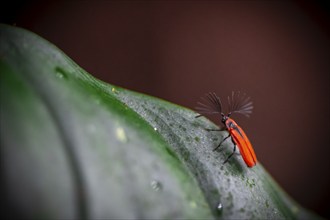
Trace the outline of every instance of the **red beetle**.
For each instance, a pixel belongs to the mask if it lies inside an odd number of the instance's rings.
[[[206,104],[199,102],[197,103],[201,106],[195,108],[201,113],[201,115],[196,115],[196,118],[202,116],[202,114],[215,114],[217,113],[221,114],[221,122],[225,125],[225,129],[229,132],[229,135],[223,139],[213,151],[219,148],[224,141],[230,137],[234,145],[233,151],[224,162],[225,163],[233,156],[236,150],[236,146],[238,146],[241,155],[243,159],[248,167],[252,167],[257,164],[257,159],[253,148],[248,138],[243,130],[234,120],[230,118],[231,114],[235,113],[239,113],[244,115],[248,117],[252,112],[253,106],[249,96],[248,98],[244,93],[243,96],[240,92],[236,93],[232,92],[232,95],[228,97],[229,112],[226,116],[222,111],[222,104],[220,98],[214,93],[208,93],[205,98],[201,98],[208,103]],[[222,129],[206,129],[209,131],[219,131]]]

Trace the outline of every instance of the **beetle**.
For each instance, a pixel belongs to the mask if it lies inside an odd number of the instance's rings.
[[[207,103],[198,102],[199,106],[196,108],[200,114],[194,117],[198,118],[204,115],[202,114],[221,114],[221,121],[224,125],[225,130],[227,130],[229,134],[213,149],[213,151],[217,150],[222,144],[225,141],[230,137],[234,145],[233,151],[227,158],[223,163],[224,164],[233,156],[236,151],[236,146],[239,148],[241,156],[248,167],[252,167],[256,165],[257,161],[256,155],[252,146],[252,145],[244,131],[230,116],[234,113],[238,113],[244,115],[248,117],[252,113],[253,105],[251,100],[250,102],[250,97],[246,97],[246,94],[232,92],[231,96],[228,96],[228,115],[223,114],[222,103],[219,97],[213,92],[209,92],[205,98],[201,98]],[[211,131],[220,131],[223,129],[205,129]]]

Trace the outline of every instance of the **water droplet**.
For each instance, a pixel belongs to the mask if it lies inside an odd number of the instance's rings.
[[[111,90],[112,92],[117,94],[118,93],[118,89],[117,91],[113,86]]]
[[[222,202],[221,204],[220,202],[217,206],[217,210],[218,212],[222,212],[223,208]]]
[[[125,132],[123,128],[119,127],[116,129],[116,135],[119,141],[120,140],[121,142],[125,142],[123,143],[127,142],[127,137]]]
[[[63,68],[57,66],[56,68],[55,66],[55,73],[58,78],[63,79],[65,79],[63,78],[67,79],[67,74]]]
[[[162,189],[162,185],[159,181],[155,180],[152,180],[150,184],[153,190],[156,191],[160,191]]]
[[[59,72],[56,72],[56,76],[61,79],[64,78],[63,74]]]

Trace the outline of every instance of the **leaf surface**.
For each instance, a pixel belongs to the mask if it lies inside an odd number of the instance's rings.
[[[233,148],[231,141],[225,141],[221,151],[212,152],[213,148],[226,136],[227,132],[208,132],[204,128],[217,128],[214,124],[205,118],[195,118],[196,113],[186,108],[152,97],[107,84],[94,78],[78,66],[61,51],[53,45],[36,35],[23,29],[0,24],[0,42],[1,100],[0,111],[1,157],[4,181],[3,189],[8,215],[36,218],[78,218],[82,219],[113,218],[140,219],[144,218],[235,219],[278,219],[317,218],[290,199],[277,185],[260,164],[252,168],[247,168],[240,156],[236,154],[226,165],[222,164]]]

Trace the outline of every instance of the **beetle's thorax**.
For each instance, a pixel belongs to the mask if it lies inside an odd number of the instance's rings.
[[[236,122],[232,119],[228,117],[225,122],[225,126],[226,126],[228,130],[229,128],[229,130],[237,127],[237,126]]]

